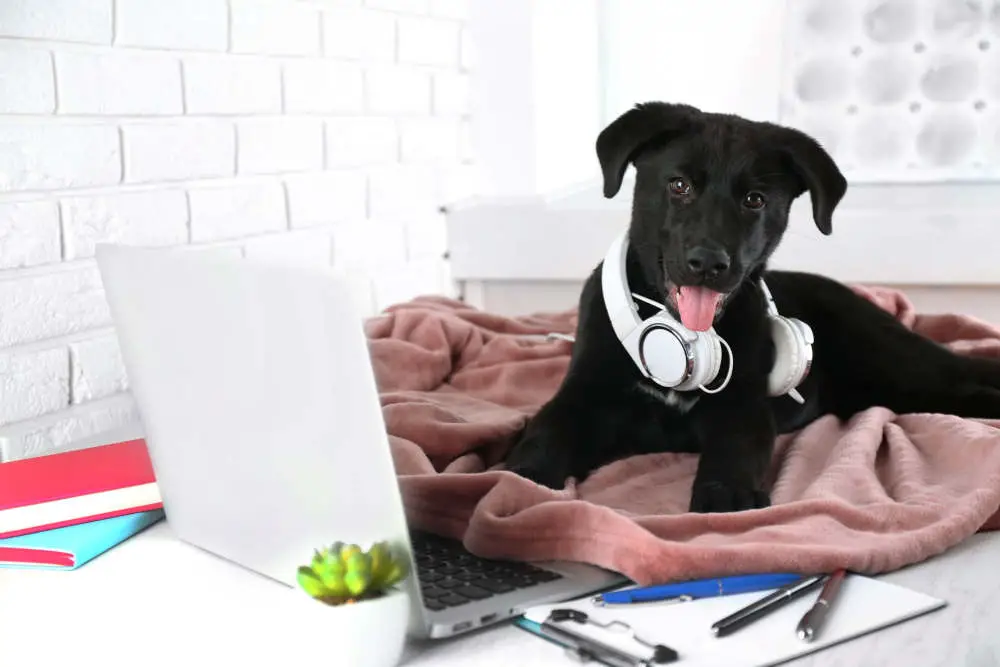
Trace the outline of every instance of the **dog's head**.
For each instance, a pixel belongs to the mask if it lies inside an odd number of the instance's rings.
[[[811,137],[795,129],[725,114],[706,113],[687,105],[652,102],[640,104],[620,116],[601,132],[595,145],[603,174],[603,194],[610,199],[618,193],[628,164],[636,166],[630,237],[647,282],[658,287],[667,304],[688,328],[702,331],[710,328],[729,296],[771,256],[785,232],[791,202],[809,190],[815,224],[824,235],[832,232],[832,213],[846,191],[846,181],[829,154]]]

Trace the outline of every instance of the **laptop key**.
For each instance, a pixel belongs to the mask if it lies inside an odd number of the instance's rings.
[[[451,593],[442,597],[436,598],[437,601],[448,606],[458,606],[466,604],[470,602],[470,598],[465,597]]]
[[[470,582],[474,585],[493,592],[494,593],[505,593],[515,590],[515,586],[507,582],[487,579],[480,579]]]
[[[504,582],[512,585],[518,588],[526,588],[537,585],[542,582],[540,582],[520,576],[510,576],[503,579]]]
[[[424,599],[424,607],[432,611],[439,611],[445,609],[446,605],[435,599]]]
[[[447,590],[432,586],[422,588],[422,595],[426,598],[437,598],[449,594]]]
[[[463,596],[473,600],[481,600],[492,596],[492,593],[476,586],[471,585],[467,585],[462,587],[453,589],[452,593]]]
[[[443,588],[450,589],[462,586],[464,582],[454,579],[445,579],[436,583],[436,586]]]
[[[428,572],[420,572],[418,576],[421,582],[426,583],[433,583],[439,581],[445,577],[437,572],[430,571]]]

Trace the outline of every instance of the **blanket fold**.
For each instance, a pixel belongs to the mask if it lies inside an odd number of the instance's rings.
[[[563,490],[546,489],[500,468],[499,463],[527,419],[556,391],[568,365],[571,342],[544,338],[547,333],[572,333],[576,324],[575,310],[511,318],[484,312],[444,297],[423,297],[393,306],[365,324],[388,433],[408,517],[413,526],[461,539],[472,552],[488,557],[528,560],[563,559],[590,563],[618,571],[641,584],[764,571],[818,572],[841,567],[872,575],[929,559],[979,531],[1000,528],[1000,420],[968,419],[939,414],[897,414],[877,406],[842,422],[831,416],[822,417],[800,431],[779,437],[771,465],[772,507],[732,514],[693,514],[686,511],[698,458],[691,454],[648,454],[610,463],[577,485],[572,479]],[[858,286],[853,289],[895,315],[906,326],[962,354],[1000,357],[1000,327],[960,314],[918,314],[904,294],[890,289]]]

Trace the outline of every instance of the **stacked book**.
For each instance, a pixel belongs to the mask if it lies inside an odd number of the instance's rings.
[[[57,569],[75,569],[164,518],[163,506],[144,438],[120,442],[0,464],[0,567],[19,567]]]

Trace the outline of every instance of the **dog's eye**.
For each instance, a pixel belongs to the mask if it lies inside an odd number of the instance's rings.
[[[683,178],[678,177],[670,180],[668,187],[671,193],[672,194],[678,196],[686,196],[690,194],[691,190],[691,185]]]
[[[746,194],[743,202],[744,206],[752,210],[757,210],[761,209],[765,206],[766,202],[764,195],[759,192],[753,191]]]

